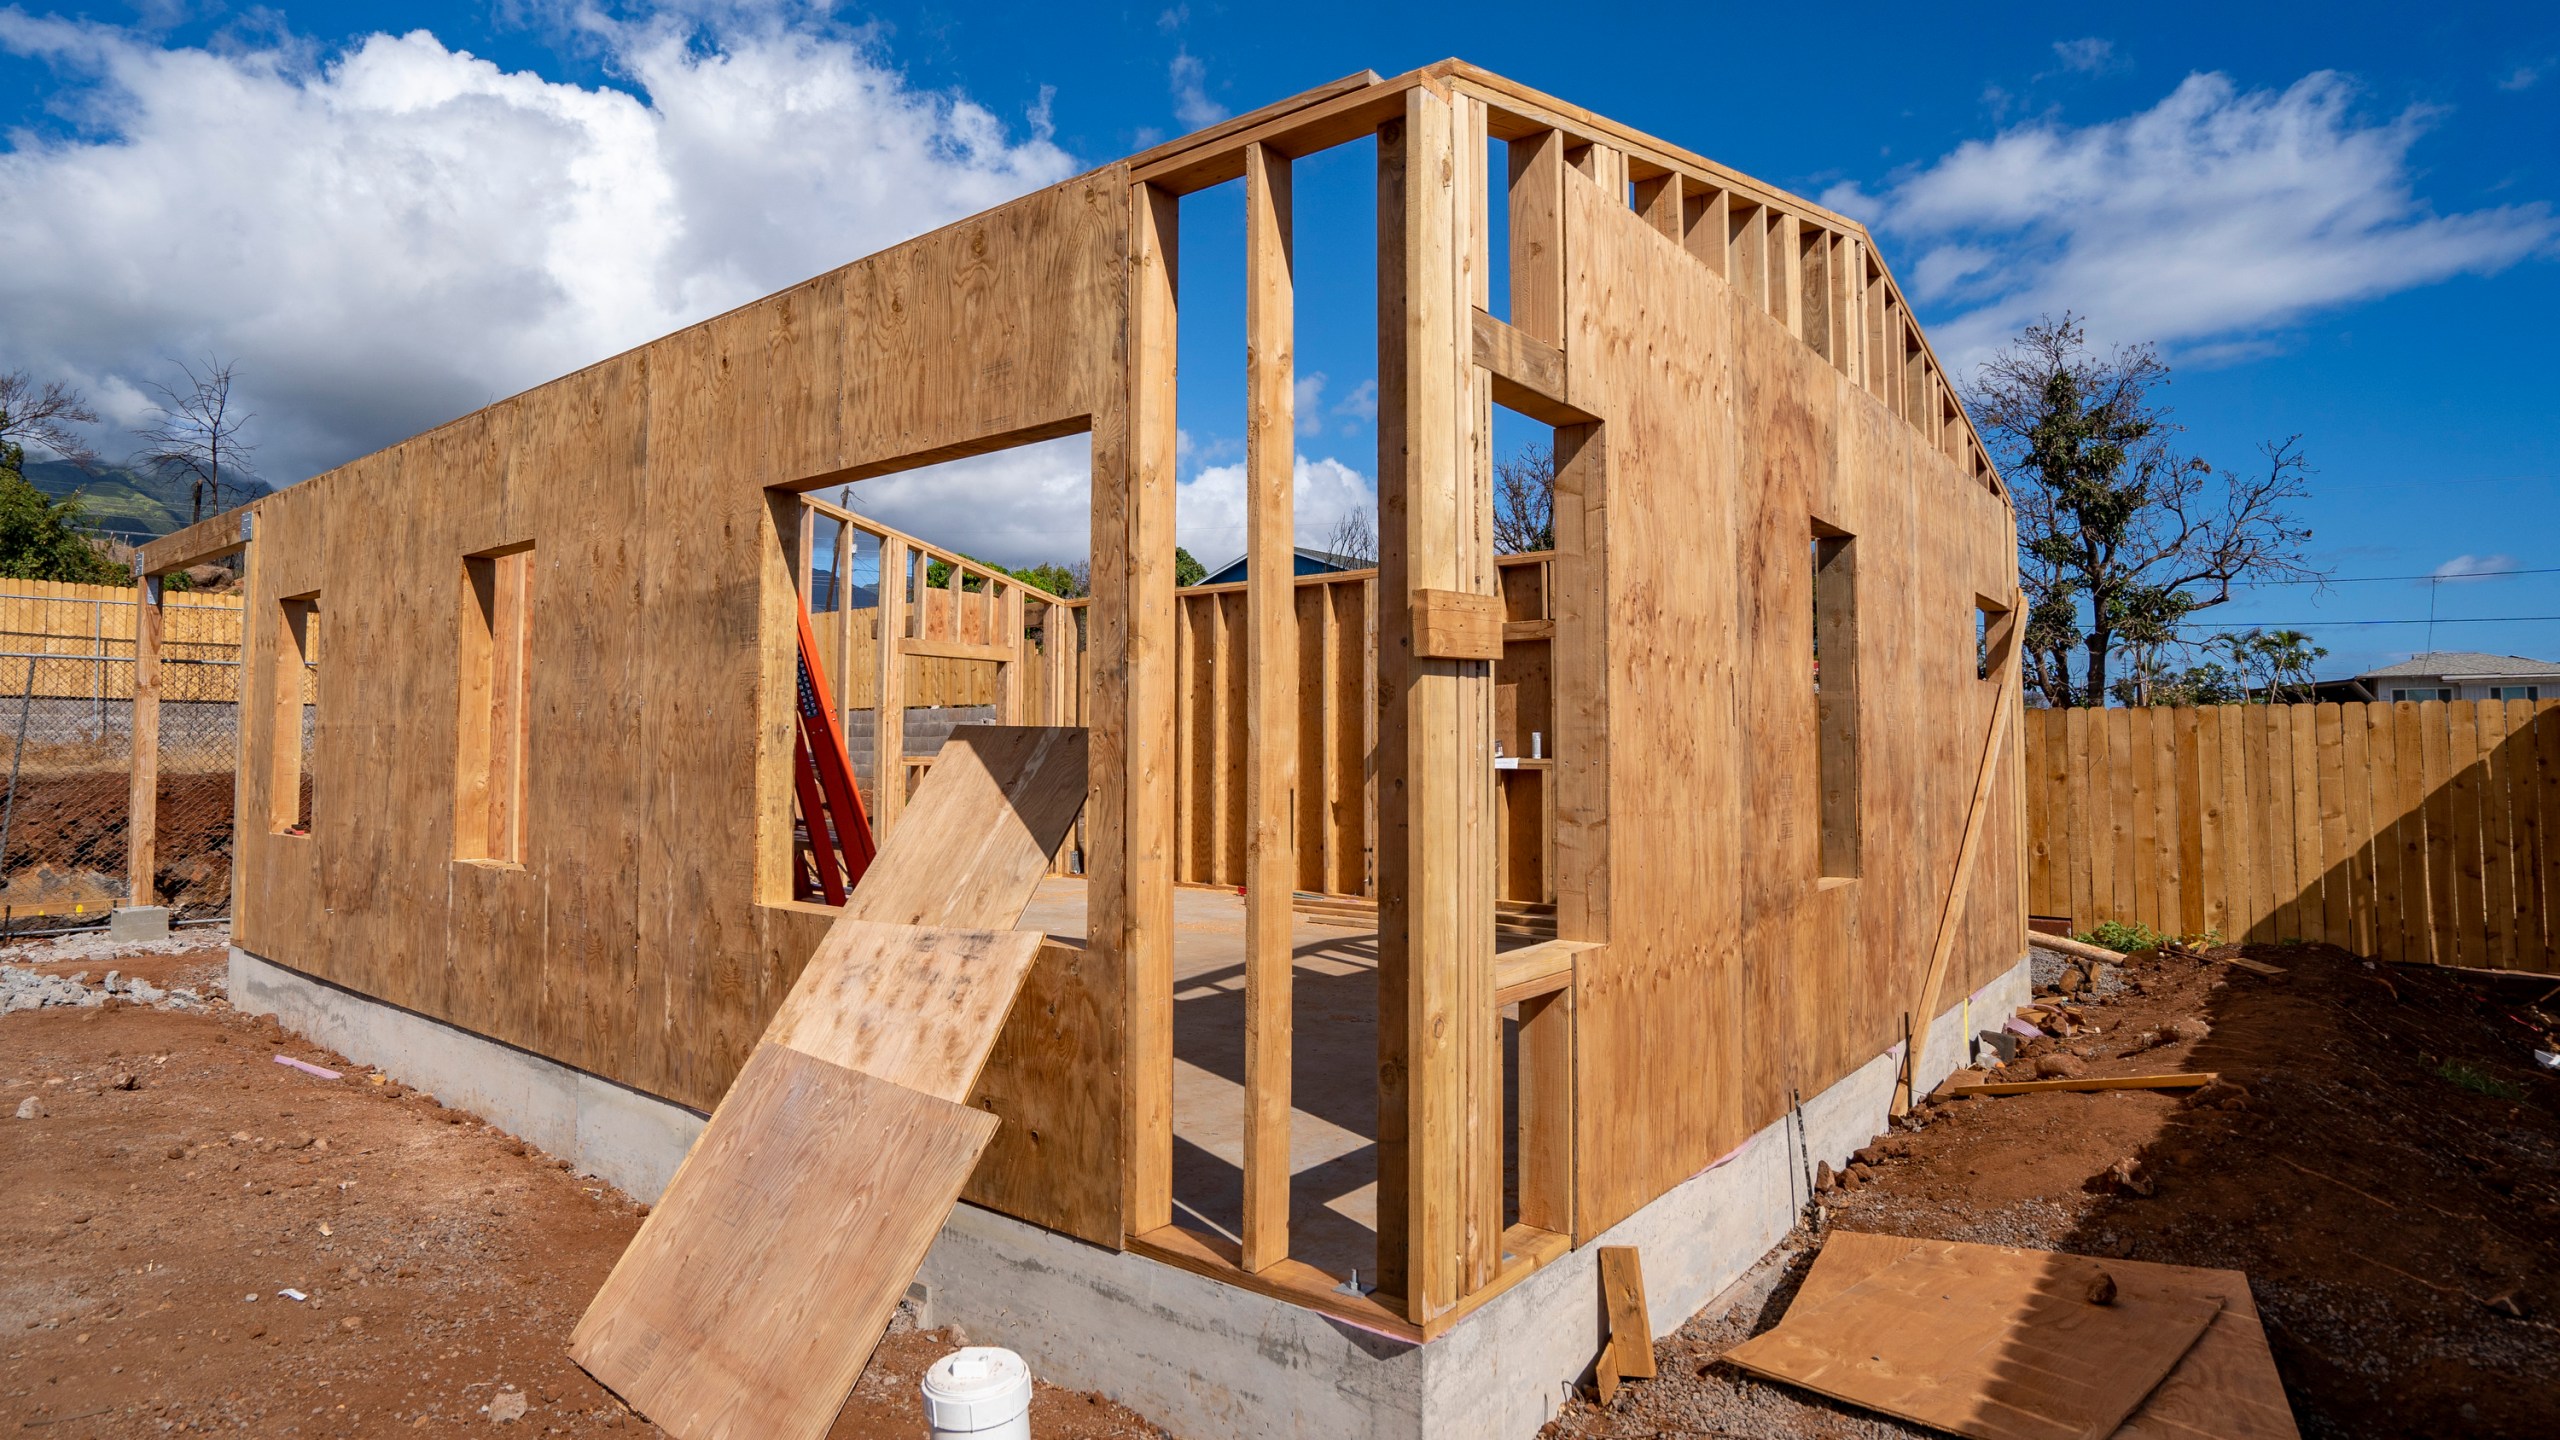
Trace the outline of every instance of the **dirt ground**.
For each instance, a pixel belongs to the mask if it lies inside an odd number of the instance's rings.
[[[498,1422],[543,1435],[659,1435],[565,1357],[566,1337],[645,1213],[626,1197],[493,1129],[228,1008],[185,1014],[117,1001],[105,1007],[19,1011],[0,1025],[0,1429],[66,1438],[242,1431],[267,1436],[443,1435]],[[831,1434],[839,1440],[924,1433],[917,1386],[925,1369],[964,1337],[909,1329],[888,1336]],[[1159,1436],[1157,1428],[1100,1398],[1041,1386],[1032,1413],[1038,1435],[1073,1440]],[[218,951],[33,966],[99,986],[109,965],[158,986],[219,987],[222,955]],[[333,1082],[273,1063],[279,1053],[345,1072]],[[32,1098],[37,1117],[13,1118]]]
[[[2276,978],[2172,956],[2127,964],[2124,990],[2084,1009],[2094,1032],[2026,1044],[2024,1064],[2067,1050],[2089,1075],[2213,1070],[2225,1083],[2207,1092],[2046,1093],[1925,1105],[1918,1125],[1880,1138],[1857,1180],[1819,1196],[1825,1224],[1842,1228],[2241,1270],[2249,1276],[2296,1419],[2306,1437],[2551,1437],[2560,1431],[2560,1077],[2535,1067],[2532,1050],[2560,1051],[2560,976],[2522,983],[2417,967],[2375,966],[2328,946],[2218,949],[2285,968]],[[1900,1436],[1932,1433],[1746,1376],[1717,1360],[1727,1348],[1778,1323],[1817,1246],[1803,1228],[1791,1243],[1657,1348],[1659,1379],[1630,1384],[1609,1409],[1578,1402],[1546,1436]],[[2130,1187],[2105,1178],[2131,1160]]]
[[[9,819],[6,860],[13,877],[8,897],[21,905],[122,893],[127,844],[128,774],[121,769],[27,774],[19,777]],[[234,777],[228,772],[163,774],[156,817],[157,891],[164,902],[183,909],[219,903],[227,892],[233,832]]]
[[[439,1435],[495,1422],[521,1401],[526,1434],[657,1434],[564,1357],[566,1335],[644,1213],[626,1198],[489,1127],[227,1008],[189,1014],[123,1003],[7,1015],[0,1032],[0,1428],[75,1437],[226,1431],[309,1436]],[[2238,1269],[2248,1274],[2305,1436],[2548,1437],[2560,1431],[2560,1083],[2530,1057],[2560,1044],[2560,986],[2371,964],[2323,947],[2250,947],[2279,977],[2172,956],[2128,963],[2121,992],[2085,1007],[2086,1033],[2027,1044],[2018,1064],[2079,1064],[2092,1075],[2212,1069],[2226,1084],[2201,1094],[2124,1091],[1933,1102],[1820,1199],[1821,1225]],[[1908,1436],[1922,1431],[1735,1373],[1716,1357],[1781,1318],[1820,1233],[1808,1228],[1657,1349],[1661,1379],[1630,1384],[1609,1409],[1579,1401],[1546,1432],[1551,1436]],[[833,1435],[920,1435],[916,1381],[961,1335],[903,1330],[888,1336]],[[1050,1440],[1162,1435],[1152,1424],[1096,1397],[1042,1387],[1034,1430]],[[219,951],[42,965],[97,987],[109,965],[159,986],[219,987]],[[347,1072],[331,1082],[273,1063],[278,1052]]]

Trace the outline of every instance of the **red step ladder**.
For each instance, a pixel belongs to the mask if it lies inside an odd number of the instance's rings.
[[[839,718],[826,704],[827,693],[805,596],[798,605],[798,650],[794,783],[807,840],[803,853],[807,859],[795,885],[804,899],[823,898],[824,904],[840,906],[867,870],[877,848],[851,765]]]

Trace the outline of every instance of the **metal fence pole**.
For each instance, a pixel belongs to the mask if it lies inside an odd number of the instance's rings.
[[[16,733],[8,793],[4,805],[0,805],[0,888],[6,884],[5,860],[9,835],[14,819],[14,807],[19,780],[37,661],[32,657],[28,659],[27,676]]]

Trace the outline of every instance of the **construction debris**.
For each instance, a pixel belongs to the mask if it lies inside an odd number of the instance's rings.
[[[1779,1326],[1726,1352],[1725,1360],[1744,1369],[1891,1415],[1983,1440],[2061,1440],[2114,1435],[2198,1433],[2187,1424],[2200,1415],[2215,1417],[2211,1432],[2235,1440],[2270,1440],[2297,1435],[2244,1275],[2234,1272],[2112,1260],[2104,1264],[2055,1252],[1838,1231],[1831,1234]]]

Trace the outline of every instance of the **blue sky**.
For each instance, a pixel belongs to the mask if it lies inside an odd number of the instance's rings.
[[[725,4],[596,9],[546,3],[232,6],[188,0],[0,7],[0,364],[79,382],[114,422],[131,423],[176,356],[237,356],[276,480],[296,479],[592,359],[1132,149],[1366,66],[1388,74],[1455,53],[1870,220],[1947,358],[1959,366],[2039,309],[2079,308],[2103,341],[2158,340],[2179,367],[2172,397],[2198,454],[2243,467],[2260,440],[2299,433],[2313,463],[2314,557],[2342,578],[2560,566],[2560,218],[2560,11],[2548,6],[2245,7],[1874,9],[1447,7],[1257,6],[775,8]],[[1363,502],[1375,457],[1361,386],[1373,374],[1368,153],[1356,146],[1300,166],[1301,359],[1307,528]],[[1214,565],[1235,533],[1241,345],[1235,195],[1213,191],[1185,204],[1184,535]],[[2424,626],[2342,626],[2344,620],[2560,615],[2560,574],[2274,589],[2216,613],[2229,622],[2313,621],[2337,674],[2427,645]],[[878,513],[1019,564],[1077,548],[1072,453],[981,461],[969,505],[949,477],[879,490]],[[2434,645],[2560,657],[2560,620],[2438,624]]]

